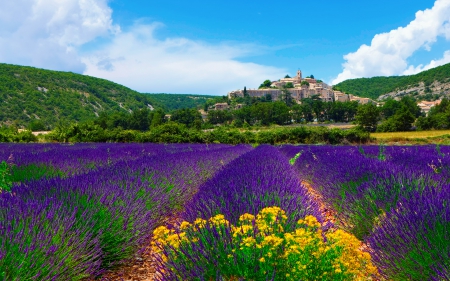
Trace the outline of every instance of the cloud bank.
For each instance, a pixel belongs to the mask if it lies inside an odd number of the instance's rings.
[[[370,45],[362,45],[356,52],[345,55],[344,58],[346,61],[343,65],[343,70],[331,83],[335,84],[348,79],[363,77],[384,76],[413,74],[450,62],[450,51],[446,51],[441,59],[436,60],[432,60],[429,64],[416,66],[408,65],[407,59],[411,57],[416,51],[422,48],[429,50],[439,37],[443,37],[448,41],[450,38],[450,0],[437,0],[432,8],[417,12],[414,20],[404,27],[400,27],[387,33],[383,33],[375,35]]]
[[[107,0],[17,0],[13,1],[0,1],[0,62],[34,66],[51,69],[84,72],[85,66],[81,61],[78,52],[79,47],[91,41],[100,36],[106,36],[119,32],[120,28],[112,23],[111,15],[112,11],[107,5]]]
[[[258,86],[262,81],[271,77],[281,77],[287,70],[257,64],[240,62],[238,59],[263,51],[264,47],[245,44],[223,43],[214,45],[185,38],[175,38],[157,39],[154,35],[156,29],[164,27],[161,23],[145,24],[137,24],[126,31],[112,21],[112,11],[106,0],[17,0],[15,1],[0,1],[0,62],[32,66],[57,70],[71,71],[111,80],[142,92],[217,94],[223,95],[237,88]],[[98,38],[102,39],[102,44],[97,44]]]
[[[259,86],[262,81],[271,77],[280,77],[285,70],[253,63],[243,63],[235,60],[240,57],[244,57],[254,52],[258,52],[258,47],[250,45],[235,45],[227,44],[213,45],[184,38],[170,38],[163,40],[156,39],[154,35],[155,30],[161,27],[161,24],[142,25],[137,24],[128,31],[118,34],[111,42],[82,61],[87,65],[86,74],[112,80],[125,85],[133,85],[134,89],[143,92],[161,92],[184,93],[219,94],[225,95],[229,91],[238,88]]]

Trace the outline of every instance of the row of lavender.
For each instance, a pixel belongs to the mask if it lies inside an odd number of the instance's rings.
[[[220,231],[213,227],[206,225],[207,231],[203,231],[202,226],[194,232],[201,236],[200,241],[196,238],[189,242],[177,247],[164,250],[166,256],[170,256],[167,251],[174,250],[177,254],[175,260],[168,259],[160,260],[158,270],[161,274],[160,280],[229,280],[226,278],[236,278],[231,280],[248,280],[238,276],[251,276],[251,280],[292,280],[285,276],[284,271],[290,272],[291,268],[280,268],[267,262],[264,267],[259,261],[271,258],[271,253],[257,252],[253,249],[246,252],[239,244],[250,240],[258,234],[252,232],[251,236],[239,242],[235,241],[236,236],[229,227],[228,222],[236,226],[242,221],[241,214],[256,214],[265,208],[275,206],[279,207],[286,212],[286,223],[283,227],[285,231],[294,230],[298,220],[308,215],[314,215],[321,223],[323,219],[317,205],[308,194],[307,190],[301,183],[295,170],[289,163],[287,158],[275,147],[267,145],[262,145],[231,162],[213,177],[202,184],[199,190],[187,204],[181,217],[187,222],[212,221],[223,225]],[[272,258],[278,259],[279,252],[274,251]],[[276,237],[269,233],[264,233],[270,238]],[[240,256],[238,252],[244,250],[244,256]],[[254,220],[252,228],[256,227]],[[179,233],[174,236],[185,235]]]
[[[323,196],[323,200],[337,212],[339,226],[351,232],[365,241],[371,250],[372,257],[383,275],[390,280],[450,280],[450,147],[428,146],[389,147],[379,146],[350,147],[316,146],[286,146],[279,149],[290,158],[296,158],[295,166],[302,177],[308,180]]]
[[[20,183],[15,183],[10,192],[0,193],[0,280],[78,280],[90,276],[100,274],[103,270],[113,267],[130,258],[138,252],[153,230],[161,222],[162,218],[181,210],[184,202],[190,200],[200,185],[233,159],[253,148],[249,146],[201,145],[108,145],[85,145],[70,146],[52,145],[0,146],[0,160],[13,158],[17,167],[44,166],[64,172],[39,178],[32,178]]]

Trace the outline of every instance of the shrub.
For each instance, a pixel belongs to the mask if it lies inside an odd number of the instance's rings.
[[[308,216],[298,221],[295,229],[290,232],[285,230],[287,216],[283,210],[278,207],[268,207],[263,209],[255,216],[246,213],[240,216],[236,226],[232,225],[223,215],[219,214],[207,220],[197,219],[192,223],[184,221],[178,230],[171,229],[161,226],[154,231],[154,238],[153,247],[157,256],[157,270],[164,275],[164,280],[269,280],[327,280],[371,280],[372,276],[377,274],[377,270],[372,264],[370,254],[359,249],[361,243],[352,235],[340,230],[324,234],[320,224],[314,216]]]

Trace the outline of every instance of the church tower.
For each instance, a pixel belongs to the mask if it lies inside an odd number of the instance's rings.
[[[297,77],[296,77],[299,83],[301,82],[302,78],[302,74],[301,70],[298,70],[297,73]]]

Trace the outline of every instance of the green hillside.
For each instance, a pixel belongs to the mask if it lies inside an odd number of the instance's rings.
[[[155,101],[162,105],[166,111],[170,111],[183,108],[193,108],[202,107],[207,101],[211,101],[218,98],[218,96],[206,95],[182,94],[167,94],[161,93],[163,94],[146,94],[149,96]]]
[[[141,94],[121,85],[106,80],[68,72],[53,71],[29,67],[5,64],[0,64],[0,124],[15,124],[21,126],[26,126],[31,122],[41,122],[48,126],[53,127],[59,120],[84,121],[94,119],[100,112],[116,112],[120,111],[128,112],[150,106],[161,107],[159,103],[147,95]]]
[[[344,81],[335,85],[334,89],[347,93],[362,97],[367,97],[372,99],[376,99],[380,96],[384,94],[398,90],[405,90],[409,88],[416,87],[422,82],[427,86],[436,81],[442,83],[450,82],[450,64],[446,64],[414,75],[404,76],[377,77],[352,79]]]

